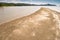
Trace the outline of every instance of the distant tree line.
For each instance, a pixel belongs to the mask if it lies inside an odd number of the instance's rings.
[[[32,4],[20,3],[0,3],[0,7],[3,6],[57,6],[53,4],[39,4],[41,5]]]
[[[14,6],[14,4],[12,3],[0,3],[0,6]]]
[[[0,6],[31,6],[31,4],[19,3],[15,3],[17,4],[13,3],[0,3]],[[33,5],[33,4],[32,3],[32,5]]]

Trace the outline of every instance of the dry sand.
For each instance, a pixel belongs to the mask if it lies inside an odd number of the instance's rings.
[[[9,22],[7,23],[3,23],[5,24],[0,25],[0,40],[60,40],[60,30],[59,32],[60,28],[59,30],[60,24],[60,13],[47,8],[42,8],[40,9],[34,13],[30,15],[26,16],[23,17]]]

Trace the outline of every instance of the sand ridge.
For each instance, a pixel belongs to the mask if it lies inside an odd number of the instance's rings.
[[[41,9],[39,9],[39,10],[32,14],[24,17],[20,18],[7,23],[4,23],[4,24],[0,25],[0,40],[60,40],[60,36],[57,36],[60,35],[59,33],[59,30],[60,30],[59,28],[60,26],[59,25],[60,25],[59,21],[60,22],[60,16],[59,16],[60,15],[59,12],[53,11],[54,10],[48,9],[48,8],[41,8]],[[59,24],[59,25],[58,24]]]

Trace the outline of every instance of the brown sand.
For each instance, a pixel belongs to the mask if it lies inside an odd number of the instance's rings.
[[[1,25],[0,26],[0,40],[60,40],[60,34],[58,33],[60,33],[59,29],[60,25],[60,18],[59,14],[60,16],[59,12],[57,12],[47,8],[42,8],[40,9],[34,13],[30,15],[17,19],[7,23],[5,23]]]

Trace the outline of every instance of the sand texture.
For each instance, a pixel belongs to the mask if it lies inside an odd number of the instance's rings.
[[[8,22],[1,25],[0,26],[0,40],[60,40],[60,13],[50,9],[46,8],[40,8],[39,10],[34,13],[30,14],[32,15],[25,16],[21,18]]]

